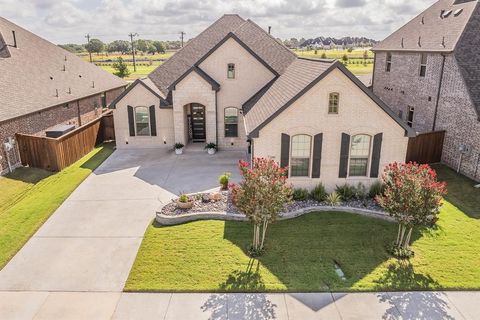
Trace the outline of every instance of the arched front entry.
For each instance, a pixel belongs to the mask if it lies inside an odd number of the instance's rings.
[[[193,142],[206,142],[206,135],[205,106],[201,104],[195,103],[190,103],[187,107],[187,119],[188,125],[189,139]]]

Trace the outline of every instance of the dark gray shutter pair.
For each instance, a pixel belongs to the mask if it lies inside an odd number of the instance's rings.
[[[134,110],[132,106],[127,106],[128,118],[129,128],[129,132],[130,136],[135,136],[135,127]],[[151,136],[156,136],[157,134],[156,125],[155,106],[153,105],[149,107],[150,124],[150,128]]]
[[[339,165],[339,178],[346,178],[348,173],[348,163],[350,143],[350,135],[342,132],[341,141],[341,145]],[[383,136],[383,133],[379,133],[374,136],[373,143],[372,158],[370,174],[370,178],[377,178],[379,173],[379,167],[381,152],[381,148]]]
[[[322,148],[323,134],[321,133],[314,136],[313,156],[312,171],[312,178],[319,178],[320,176],[321,158]],[[290,147],[290,135],[282,133],[281,138],[281,148],[280,167],[286,167],[289,165]]]

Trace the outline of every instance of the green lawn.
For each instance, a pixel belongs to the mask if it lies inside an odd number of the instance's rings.
[[[48,218],[88,175],[106,159],[113,151],[113,146],[108,144],[94,149],[94,150],[75,163],[58,173],[50,173],[42,170],[31,168],[21,168],[16,170],[14,174],[0,178],[0,190],[2,190],[0,198],[0,269],[2,269],[5,265]]]
[[[413,248],[417,254],[408,262],[390,258],[384,247],[396,236],[396,224],[351,214],[331,212],[310,214],[291,220],[275,223],[269,230],[267,241],[267,253],[259,259],[250,259],[244,252],[251,239],[252,225],[240,222],[202,221],[167,227],[152,225],[148,228],[125,287],[125,291],[351,291],[445,289],[480,289],[480,222],[478,218],[480,190],[472,188],[473,182],[455,174],[450,169],[438,166],[440,178],[450,181],[450,193],[442,209],[438,226],[434,229],[417,230],[413,237]],[[338,263],[346,274],[347,281],[341,280],[334,271],[334,260]]]
[[[130,71],[130,75],[124,79],[127,80],[134,80],[136,79],[145,77],[158,67],[161,64],[154,64],[152,65],[141,65],[136,67],[137,71],[135,73],[133,70],[133,65],[129,65],[128,67]],[[99,67],[108,72],[113,74],[117,71],[110,65],[99,65]]]

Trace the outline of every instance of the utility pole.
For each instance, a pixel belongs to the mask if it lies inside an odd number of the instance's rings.
[[[186,33],[182,31],[180,31],[181,45],[182,49],[183,48],[184,42],[184,36]]]
[[[135,50],[133,38],[139,35],[137,34],[139,33],[131,33],[127,36],[129,36],[131,40],[132,53],[133,61],[134,72],[136,72],[136,65],[135,54]]]
[[[87,45],[91,44],[90,43],[90,34],[86,34],[88,35],[85,35],[85,37],[87,40]],[[92,62],[92,55],[90,49],[87,49],[87,50],[89,53],[89,58],[91,64]]]

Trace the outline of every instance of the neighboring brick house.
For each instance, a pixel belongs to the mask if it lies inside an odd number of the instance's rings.
[[[406,122],[419,132],[446,130],[442,161],[466,175],[480,181],[480,2],[471,0],[440,0],[374,47],[375,57],[375,66],[372,90]]]
[[[175,54],[146,78],[137,80],[110,105],[114,112],[117,148],[160,147],[171,148],[175,142],[188,143],[216,143],[221,150],[250,149],[253,156],[274,158],[283,166],[289,166],[289,179],[294,185],[310,188],[322,181],[330,191],[338,184],[362,182],[368,185],[377,179],[383,167],[390,162],[405,160],[408,137],[414,135],[413,130],[400,120],[393,112],[338,61],[299,58],[256,24],[237,15],[224,15]]]
[[[0,16],[0,158],[0,173],[5,173],[21,164],[16,144],[10,149],[8,142],[13,142],[16,133],[39,135],[44,135],[45,130],[60,124],[72,124],[76,126],[87,123],[101,114],[103,109],[120,94],[125,90],[126,82],[119,78],[112,75],[22,28],[5,19]]]

